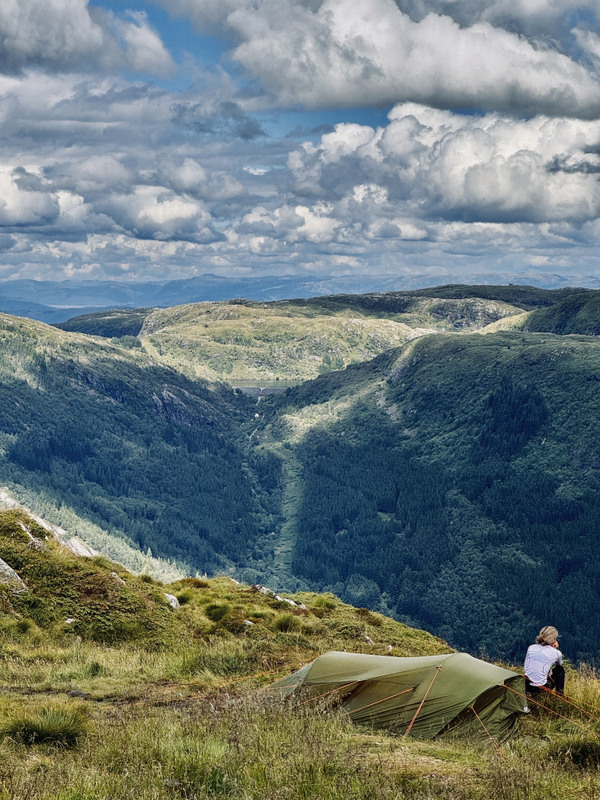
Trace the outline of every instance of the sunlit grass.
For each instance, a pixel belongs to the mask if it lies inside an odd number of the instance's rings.
[[[600,682],[592,668],[568,669],[566,699],[543,696],[522,721],[518,735],[499,748],[490,740],[477,745],[465,740],[421,741],[357,727],[334,708],[291,705],[274,701],[265,690],[274,681],[329,649],[407,656],[449,651],[445,642],[368,610],[353,608],[331,594],[298,593],[290,597],[296,606],[225,578],[204,581],[189,579],[165,587],[172,593],[186,593],[186,602],[172,617],[181,634],[164,640],[127,642],[109,647],[70,635],[50,636],[26,618],[3,617],[0,632],[0,800],[99,800],[161,800],[169,798],[234,798],[244,800],[504,800],[574,800],[600,798]]]

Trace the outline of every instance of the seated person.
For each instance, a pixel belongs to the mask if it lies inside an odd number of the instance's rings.
[[[543,687],[552,690],[560,694],[564,692],[565,671],[562,665],[562,654],[558,648],[558,630],[552,626],[544,626],[536,638],[536,643],[530,646],[527,651],[524,668],[527,692],[534,693],[541,691]]]

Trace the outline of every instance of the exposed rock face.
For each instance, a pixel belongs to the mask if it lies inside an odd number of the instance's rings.
[[[18,524],[21,529],[25,532],[28,537],[30,541],[30,548],[38,550],[45,550],[47,546],[44,541],[33,536],[31,532],[23,522],[19,521]]]
[[[14,591],[26,591],[27,587],[24,581],[20,577],[4,560],[0,558],[0,584],[8,585]]]
[[[73,553],[76,555],[90,558],[99,555],[99,553],[75,537],[73,537],[62,540],[62,544]]]
[[[165,592],[165,596],[167,600],[173,609],[177,609],[180,608],[180,604],[178,600],[174,595]]]
[[[199,428],[207,426],[213,426],[217,424],[218,418],[213,409],[209,404],[184,392],[184,401],[166,388],[158,395],[153,393],[152,398],[157,412],[166,420],[192,428]]]
[[[253,589],[264,595],[271,597],[277,601],[284,602],[290,605],[298,608],[302,610],[306,610],[306,606],[302,603],[298,603],[291,599],[282,596],[268,588],[260,584],[254,584],[250,587]]]

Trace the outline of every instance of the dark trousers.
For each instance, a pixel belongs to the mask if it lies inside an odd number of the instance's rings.
[[[545,688],[560,694],[564,694],[565,675],[565,671],[562,665],[555,664],[549,673],[548,678],[544,687],[539,687],[532,684],[526,676],[526,692],[530,694],[535,694],[541,692]]]

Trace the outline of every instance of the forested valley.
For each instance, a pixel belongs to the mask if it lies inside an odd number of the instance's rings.
[[[429,329],[433,310],[440,315],[435,332],[422,331],[390,349],[382,342],[380,356],[354,363],[345,351],[347,366],[258,401],[224,383],[201,380],[155,349],[149,354],[138,336],[147,314],[117,322],[106,338],[58,330],[44,324],[3,315],[0,319],[0,480],[14,498],[108,552],[117,540],[164,559],[183,574],[227,574],[247,582],[272,583],[276,588],[329,590],[356,606],[378,610],[442,636],[455,647],[506,659],[518,656],[542,623],[559,627],[563,650],[574,659],[597,663],[600,620],[600,568],[596,556],[600,516],[600,343],[595,334],[598,292],[553,292],[513,287],[450,287],[426,293]],[[377,296],[305,300],[330,316],[364,314],[383,319],[406,312],[406,298]],[[412,325],[423,327],[423,304],[413,314]],[[483,314],[481,301],[506,304]],[[336,366],[334,348],[328,369]]]

